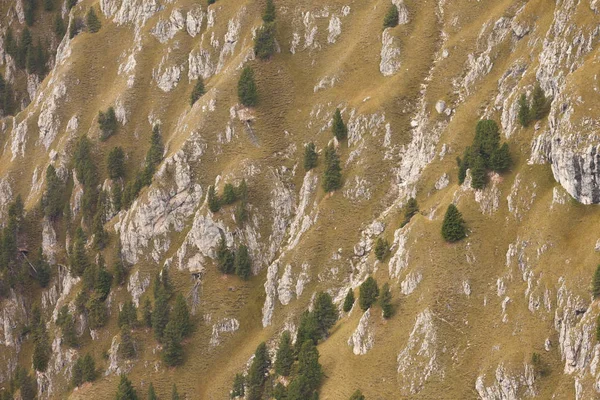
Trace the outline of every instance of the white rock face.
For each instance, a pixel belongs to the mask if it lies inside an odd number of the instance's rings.
[[[190,36],[194,37],[200,33],[202,28],[202,22],[204,18],[205,14],[199,6],[194,8],[187,13],[186,20],[186,28],[187,32]]]
[[[435,108],[438,114],[443,114],[446,109],[446,103],[442,100],[438,100],[436,103]]]
[[[399,379],[402,389],[406,393],[415,394],[419,392],[430,377],[434,375],[443,376],[443,369],[438,359],[437,331],[434,322],[432,313],[428,308],[418,315],[406,345],[400,352],[397,358],[398,366]]]
[[[61,81],[54,85],[51,93],[43,104],[37,122],[39,130],[39,140],[45,148],[47,150],[53,142],[58,132],[60,125],[60,121],[57,113],[59,102],[66,93],[66,85]]]
[[[495,379],[491,385],[486,386],[485,381],[485,375],[478,376],[475,386],[477,392],[482,400],[517,400],[526,397],[533,397],[537,394],[534,387],[535,375],[533,367],[524,363],[524,372],[512,376],[505,368],[503,364],[499,364],[495,372]]]
[[[402,271],[404,269],[408,266],[409,256],[407,246],[407,240],[409,232],[409,228],[405,227],[395,231],[394,236],[394,241],[391,247],[392,252],[395,248],[395,252],[390,259],[388,265],[390,278],[397,279]]]
[[[338,16],[334,15],[333,15],[330,20],[328,28],[328,43],[335,43],[337,38],[341,33],[342,24],[341,20]]]
[[[279,280],[277,290],[279,299],[282,305],[287,305],[292,300],[293,296],[293,283],[292,268],[290,264],[286,265],[286,266],[283,274]]]
[[[135,305],[139,308],[139,303],[141,295],[143,294],[150,285],[150,276],[143,277],[145,278],[140,278],[139,270],[136,270],[130,277],[127,285],[127,289],[130,294]]]
[[[318,177],[312,169],[305,174],[299,196],[299,200],[295,212],[294,218],[290,225],[287,245],[287,249],[290,250],[296,247],[304,233],[317,221],[318,213],[316,204],[312,203],[317,187]]]
[[[263,327],[270,326],[275,306],[277,295],[277,276],[279,264],[278,260],[271,264],[268,268],[267,273],[267,278],[264,285],[266,296],[265,302],[262,309],[262,323]]]
[[[210,347],[216,347],[221,343],[223,334],[226,333],[232,333],[238,330],[240,325],[238,320],[234,318],[224,318],[217,323],[213,325],[211,338],[210,341]]]
[[[181,74],[183,70],[183,66],[171,65],[167,65],[168,55],[163,57],[158,67],[153,70],[153,78],[156,82],[158,87],[164,92],[168,92],[174,89],[177,85],[181,77]]]
[[[401,293],[405,295],[411,294],[416,288],[421,281],[422,280],[422,276],[421,272],[412,272],[407,274],[406,278],[402,281],[401,286]]]
[[[401,25],[407,24],[409,21],[409,12],[403,0],[392,0],[392,3],[397,7],[399,16],[398,20],[398,24]]]
[[[211,53],[207,50],[201,48],[196,52],[192,51],[189,55],[188,60],[188,69],[189,67],[188,75],[190,81],[198,79],[200,76],[204,79],[208,79],[214,74],[216,69],[216,65],[212,61],[211,57]]]
[[[441,190],[447,187],[449,183],[449,177],[447,173],[444,173],[438,180],[435,184],[435,186],[434,186],[436,190]]]
[[[42,238],[42,251],[44,255],[47,259],[50,264],[55,264],[55,255],[57,243],[56,233],[51,223],[48,219],[44,219],[43,225]]]
[[[27,136],[27,117],[16,126],[13,129],[12,133],[11,148],[12,155],[11,162],[18,156],[24,157],[25,153],[25,148]],[[15,122],[14,117],[13,119],[13,125]]]
[[[155,27],[150,32],[158,39],[160,43],[165,43],[174,37],[176,33],[183,29],[186,24],[186,22],[181,11],[178,9],[174,9],[171,14],[168,20],[160,19],[157,23]]]
[[[3,306],[0,315],[0,345],[8,347],[18,348],[20,346],[19,333],[17,330],[19,322],[21,322],[22,318],[27,315],[22,298],[16,294],[14,290],[10,290],[10,295],[7,299],[3,301]]]
[[[373,329],[370,325],[370,308],[362,316],[356,329],[352,335],[348,340],[348,345],[352,347],[353,353],[356,355],[364,355],[373,347],[374,343],[374,334]]]
[[[382,75],[387,76],[394,75],[399,69],[401,64],[400,59],[400,50],[399,45],[395,42],[394,37],[390,32],[391,28],[386,28],[382,34],[382,47],[380,55],[381,56],[380,65],[380,71]]]

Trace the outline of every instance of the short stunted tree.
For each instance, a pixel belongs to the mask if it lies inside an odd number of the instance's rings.
[[[374,250],[376,258],[380,261],[383,262],[388,255],[389,253],[389,244],[387,240],[383,238],[379,237],[376,242],[376,244]]]
[[[305,145],[304,158],[304,168],[307,172],[308,171],[316,167],[318,158],[318,153],[317,155],[315,144],[311,142]]]
[[[450,243],[458,241],[466,237],[466,231],[465,222],[460,212],[454,204],[450,204],[447,209],[442,226],[441,232],[443,237],[445,241]]]
[[[241,104],[247,107],[255,107],[258,103],[258,96],[257,89],[254,77],[254,72],[250,66],[246,66],[243,70],[241,74],[240,78],[238,82],[238,97]]]
[[[104,141],[108,139],[112,135],[116,132],[117,127],[117,123],[116,114],[114,109],[111,105],[106,112],[99,111],[98,118],[98,122],[101,132],[100,140]]]
[[[277,352],[276,356],[275,367],[275,371],[278,375],[285,376],[290,376],[292,366],[294,362],[294,357],[292,344],[291,337],[289,331],[284,331],[281,336],[281,338]]]
[[[360,292],[359,304],[362,310],[365,311],[369,309],[373,304],[375,304],[379,295],[379,289],[376,280],[370,275],[360,286],[359,292]]]
[[[101,28],[101,23],[93,7],[90,7],[86,17],[87,23],[88,28],[91,33],[95,33],[99,31]]]
[[[343,140],[347,138],[348,130],[342,118],[340,110],[336,109],[334,113],[332,125],[332,131],[334,136],[339,140]]]
[[[391,302],[392,296],[389,285],[387,281],[382,288],[380,297],[379,302],[382,309],[383,314],[383,318],[388,319],[393,315],[393,306]]]
[[[193,106],[197,100],[205,94],[205,87],[204,82],[202,76],[199,76],[193,89],[191,94],[190,101],[190,105]]]
[[[397,26],[399,22],[399,12],[397,7],[395,4],[391,4],[388,9],[384,18],[384,20],[383,24],[384,28],[388,28]]]
[[[355,300],[354,291],[350,288],[345,298],[343,306],[343,311],[345,312],[349,312],[352,308],[354,304]]]
[[[340,161],[339,157],[335,149],[331,144],[325,149],[325,170],[323,174],[323,189],[328,192],[334,191],[342,187],[342,179]]]

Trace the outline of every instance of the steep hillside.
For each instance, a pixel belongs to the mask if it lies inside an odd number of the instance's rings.
[[[339,320],[317,347],[325,376],[319,390],[320,399],[348,399],[357,388],[369,399],[512,399],[523,398],[590,399],[600,396],[600,345],[595,334],[600,310],[591,293],[600,249],[600,154],[599,117],[600,3],[596,0],[453,0],[352,0],[300,1],[276,0],[276,52],[265,61],[255,57],[254,44],[266,0],[219,0],[208,6],[204,0],[82,0],[69,9],[69,0],[56,0],[51,15],[39,3],[31,29],[33,38],[46,38],[48,75],[19,70],[5,45],[9,28],[18,39],[26,25],[23,12],[30,0],[13,0],[0,4],[0,73],[14,88],[15,112],[0,119],[0,208],[4,239],[11,229],[18,194],[25,206],[10,259],[0,243],[0,388],[9,389],[21,366],[36,378],[38,399],[114,399],[121,373],[126,374],[144,399],[150,382],[164,399],[174,385],[190,399],[228,399],[236,373],[247,373],[257,346],[264,340],[274,357],[282,331],[296,333],[302,313],[312,306],[316,292],[329,292],[340,312]],[[133,330],[137,355],[128,361],[120,353],[119,309],[131,299],[140,309],[147,300],[156,305],[152,282],[159,271],[168,271],[175,293],[184,294],[195,329],[183,340],[184,364],[167,368],[153,329],[140,325]],[[513,160],[508,171],[488,172],[485,188],[472,189],[472,167],[460,185],[457,160],[472,143],[480,119],[496,120]],[[128,269],[123,286],[114,281],[104,304],[109,315],[105,326],[95,327],[86,297],[96,295],[75,272],[78,249],[83,249],[92,265],[102,256],[110,270],[121,259]],[[379,304],[364,313],[357,302],[349,313],[341,311],[348,289],[357,289],[370,276],[390,285],[395,314],[384,320]],[[232,250],[246,245],[253,265],[249,280],[218,272],[218,250],[221,239]],[[35,307],[39,306],[53,351],[46,372],[34,372]],[[547,113],[524,128],[519,121],[519,99],[523,93],[529,103],[538,85],[551,104]],[[449,204],[456,204],[467,224],[467,237],[452,244],[443,240],[440,229]],[[333,144],[341,160],[342,188],[327,194],[323,188],[326,167],[325,149]],[[258,92],[258,105],[246,108],[238,101],[238,79],[246,66],[253,68]],[[227,184],[239,185],[247,182],[247,199],[210,211],[210,186],[221,196]],[[75,362],[89,352],[95,360],[98,379],[73,389],[72,378]],[[58,314],[65,304],[74,317],[78,346],[67,346]],[[117,145],[125,151],[124,177],[109,179],[107,156]],[[60,203],[55,216],[48,216],[48,166],[55,167]],[[42,289],[34,263],[39,246],[51,267],[51,282]],[[107,139],[99,126],[99,113],[114,108],[118,128]],[[337,107],[348,128],[348,139],[334,140],[331,125]],[[158,165],[148,166],[154,128],[165,146]],[[311,141],[319,154],[317,168],[304,171],[304,151]],[[378,237],[391,243],[389,255],[379,262],[373,251]],[[398,11],[398,26],[383,29],[384,17],[393,3]],[[420,211],[403,225],[405,204],[415,197]],[[201,76],[207,92],[190,106],[190,94]],[[102,24],[99,32],[91,33],[87,15],[92,6]],[[55,16],[65,19],[65,37],[53,39]],[[119,207],[113,197],[116,186],[131,196]],[[109,236],[105,248],[97,244],[102,224]],[[89,138],[90,154],[81,151],[83,136]],[[238,216],[243,203],[248,216],[244,222]],[[80,226],[86,240],[77,237]]]

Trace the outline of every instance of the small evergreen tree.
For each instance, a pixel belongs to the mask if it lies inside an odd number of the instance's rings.
[[[483,189],[487,182],[487,174],[484,159],[480,156],[476,156],[471,169],[471,177],[472,175],[471,187],[475,189]]]
[[[65,305],[62,309],[65,314],[60,324],[62,335],[62,339],[63,343],[69,347],[73,348],[78,347],[79,343],[78,341],[74,318]]]
[[[276,48],[275,37],[276,31],[275,24],[271,22],[266,23],[257,30],[256,35],[254,41],[254,50],[256,57],[262,60],[266,60],[270,58],[275,52]]]
[[[89,264],[85,247],[85,235],[81,227],[76,230],[75,237],[73,246],[73,250],[70,257],[71,271],[75,276],[82,276],[85,270],[88,268]]]
[[[323,189],[327,192],[334,191],[342,187],[342,179],[340,162],[339,157],[332,144],[326,148],[325,153],[325,170],[323,176]]]
[[[34,23],[34,14],[37,7],[37,1],[35,0],[25,0],[23,5],[23,9],[25,20],[27,26],[32,26]]]
[[[164,151],[164,146],[162,142],[162,137],[160,131],[160,127],[158,124],[154,126],[152,131],[150,147],[147,153],[145,163],[145,168],[143,174],[143,185],[150,185],[152,178],[157,167],[162,160]],[[140,187],[136,193],[139,193]]]
[[[82,364],[83,359],[79,358],[75,363],[72,369],[71,379],[71,383],[73,387],[77,387],[84,383],[83,377]]]
[[[262,15],[262,19],[264,23],[270,23],[275,21],[276,15],[276,11],[275,6],[273,0],[267,0],[265,8]]]
[[[508,145],[509,144],[505,143],[492,154],[490,161],[490,168],[497,172],[503,172],[509,169],[512,161]]]
[[[365,396],[364,396],[360,390],[356,390],[352,395],[349,400],[366,400]]]
[[[142,316],[143,322],[146,327],[151,328],[152,326],[152,306],[151,302],[149,298],[146,298],[143,305],[142,310]]]
[[[386,257],[388,256],[389,252],[389,244],[386,239],[381,239],[383,238],[379,237],[376,242],[376,246],[375,246],[374,250],[376,257],[379,261],[383,262]]]
[[[255,356],[250,367],[248,374],[249,399],[252,398],[260,398],[265,380],[270,366],[271,364],[267,348],[265,342],[262,342],[257,348],[255,352]],[[257,395],[260,397],[255,397]]]
[[[99,297],[101,301],[105,301],[108,296],[109,295],[112,283],[112,275],[105,269],[104,259],[100,256],[96,281],[95,286],[95,290]]]
[[[107,160],[107,167],[108,175],[110,179],[115,180],[125,177],[125,153],[122,147],[117,146],[112,149],[109,153]]]
[[[52,351],[50,341],[45,325],[42,321],[38,326],[34,327],[34,347],[32,359],[35,370],[42,372],[46,372]]]
[[[550,103],[546,97],[544,92],[538,83],[534,89],[532,97],[531,110],[531,116],[533,120],[540,120],[544,118],[547,114],[550,108]]]
[[[42,201],[45,216],[53,220],[59,217],[63,208],[63,194],[64,188],[62,183],[58,177],[55,168],[51,165],[49,165],[46,171],[46,191]]]
[[[108,138],[116,132],[117,127],[117,123],[116,114],[114,109],[111,105],[106,112],[99,111],[98,118],[98,122],[101,132],[100,140],[103,141],[107,140]]]
[[[525,94],[522,94],[519,100],[518,105],[519,105],[518,118],[520,123],[523,127],[527,127],[530,124],[531,120],[531,111]]]
[[[90,7],[90,8],[86,16],[87,24],[88,28],[91,33],[95,33],[99,31],[101,28],[101,23],[97,16],[93,7]]]
[[[180,400],[180,397],[175,384],[173,384],[172,389],[171,400]]]
[[[493,152],[499,147],[500,137],[498,124],[493,120],[479,120],[476,126],[476,134],[472,146],[473,155],[479,155],[482,157],[486,167]]]
[[[305,146],[304,157],[304,168],[307,172],[308,171],[316,167],[317,165],[318,155],[316,151],[315,145],[312,141]]]
[[[319,353],[314,343],[310,340],[305,342],[302,346],[298,356],[298,375],[307,378],[310,383],[310,391],[313,392],[319,387],[323,376],[321,365],[319,363]]]
[[[137,392],[130,381],[125,374],[121,374],[119,384],[117,390],[116,396],[116,400],[138,400]]]
[[[102,327],[107,323],[108,317],[106,307],[97,294],[92,294],[86,304],[86,308],[88,317],[88,324],[91,329],[97,329]]]
[[[395,4],[391,4],[386,13],[383,24],[384,28],[388,28],[397,26],[399,22],[399,12],[397,7]]]
[[[219,242],[217,249],[217,263],[219,271],[224,274],[231,274],[235,273],[235,267],[234,263],[235,257],[233,253],[227,246],[224,236],[222,236]]]
[[[164,343],[162,355],[162,359],[167,366],[177,366],[182,364],[184,355],[183,348],[181,344],[181,337],[176,324],[171,320],[166,326],[164,330],[163,341]]]
[[[419,210],[418,204],[416,200],[416,199],[411,197],[407,202],[404,208],[404,219],[401,226],[405,226]]]
[[[117,285],[122,286],[125,282],[126,272],[125,267],[123,261],[121,257],[120,250],[118,250],[115,259],[113,266],[113,271],[114,279]]]
[[[235,190],[232,184],[229,183],[224,185],[224,190],[222,198],[222,202],[224,205],[228,205],[234,203],[236,200],[236,195]]]
[[[600,265],[599,263],[595,272],[593,279],[593,284],[592,291],[594,299],[596,299],[600,298]]]
[[[127,325],[122,325],[120,334],[121,342],[118,348],[119,353],[123,358],[128,359],[132,359],[135,357],[136,353],[134,341],[131,332],[131,328]]]
[[[156,339],[160,342],[162,342],[164,330],[169,321],[169,310],[166,295],[160,294],[156,299],[154,306],[154,309],[152,313],[152,327],[154,331],[154,335]]]
[[[205,93],[205,87],[204,82],[202,76],[199,76],[193,89],[191,94],[190,101],[190,105],[193,106],[199,98],[203,96]]]
[[[81,28],[82,20],[81,22],[78,18],[74,17],[74,19],[73,17],[69,26],[69,39],[72,39],[80,32]]]
[[[340,110],[336,109],[334,113],[332,125],[332,131],[334,136],[339,140],[343,140],[347,138],[348,130],[342,118]]]
[[[376,302],[379,295],[379,289],[376,280],[370,275],[360,286],[359,293],[360,291],[359,304],[363,311],[367,310]]]
[[[238,373],[235,377],[234,380],[232,387],[231,394],[231,398],[239,397],[243,397],[245,394],[245,379],[243,375]]]
[[[54,20],[54,26],[53,24],[54,31],[59,41],[63,38],[66,32],[66,29],[63,18],[58,14],[57,14]]]
[[[137,309],[135,305],[132,300],[127,300],[123,305],[119,313],[118,318],[118,324],[121,329],[124,326],[131,327],[135,327],[137,324]]]
[[[388,283],[385,283],[381,291],[381,295],[379,300],[382,310],[384,319],[388,319],[392,317],[393,313],[393,307],[391,302],[392,296]]]
[[[207,0],[208,5],[214,4],[216,1],[217,0]]]
[[[350,288],[345,298],[343,306],[343,311],[347,313],[351,310],[354,304],[355,300],[354,293],[352,289],[353,288]]]
[[[330,328],[334,325],[338,318],[338,312],[336,306],[334,305],[330,295],[325,292],[318,292],[315,299],[313,313],[317,323],[317,334],[321,337],[326,337]]]
[[[36,271],[36,277],[41,287],[43,288],[47,287],[51,277],[51,269],[49,264],[46,260],[43,254],[42,247],[40,246],[34,263]]]
[[[171,321],[174,323],[176,331],[178,332],[179,336],[183,338],[188,336],[190,334],[192,326],[191,325],[190,316],[187,304],[184,297],[181,293],[178,293],[175,302],[171,315]]]
[[[296,339],[296,345],[295,352],[298,353],[303,343],[309,340],[316,344],[319,338],[318,331],[318,324],[314,314],[308,311],[306,311],[302,314],[298,328]]]
[[[281,338],[277,352],[275,364],[274,365],[276,373],[281,376],[290,376],[292,366],[294,362],[294,356],[290,332],[286,330],[282,333]]]
[[[49,12],[50,10],[51,12],[54,8],[54,1],[52,0],[44,0],[44,10]]]
[[[244,280],[248,280],[250,277],[252,272],[251,270],[252,264],[248,249],[246,245],[243,244],[238,247],[238,249],[235,253],[235,258],[234,262],[235,268],[235,272],[237,276]]]
[[[154,383],[150,383],[148,391],[148,400],[158,400],[158,398],[155,391],[153,384]]]
[[[216,194],[215,188],[214,186],[210,186],[208,190],[208,201],[207,199],[209,210],[214,213],[215,213],[219,211],[221,206],[220,201]]]
[[[93,382],[96,378],[96,371],[95,362],[92,356],[88,352],[82,359],[81,367],[82,375],[83,382]]]
[[[447,209],[442,226],[441,232],[443,237],[445,241],[452,243],[460,240],[466,237],[466,229],[464,223],[465,223],[460,212],[454,204],[450,204]]]
[[[247,107],[255,107],[258,103],[258,97],[256,84],[254,78],[254,72],[251,67],[248,66],[243,69],[242,73],[238,82],[238,97],[241,104]]]

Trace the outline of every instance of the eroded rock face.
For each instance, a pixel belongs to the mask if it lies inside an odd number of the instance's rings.
[[[395,74],[399,69],[401,64],[400,57],[400,50],[399,45],[395,42],[395,38],[391,33],[389,27],[382,32],[382,43],[380,67],[381,74],[385,76],[390,76]]]
[[[485,381],[485,375],[477,377],[475,387],[477,392],[482,400],[516,400],[525,397],[534,397],[536,393],[534,386],[535,379],[534,368],[530,365],[524,364],[523,372],[513,375],[507,371],[504,365],[500,364],[497,368],[494,375],[495,379],[491,385],[486,386]]]
[[[224,333],[232,333],[238,330],[240,325],[238,320],[234,318],[224,318],[217,323],[213,325],[211,338],[210,341],[210,346],[214,347],[220,344]]]
[[[352,350],[355,355],[364,355],[373,347],[374,343],[374,334],[373,329],[370,325],[370,319],[371,309],[368,309],[362,316],[356,329],[352,335],[348,340],[348,345],[352,347]]]

